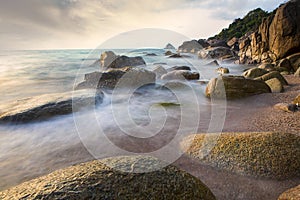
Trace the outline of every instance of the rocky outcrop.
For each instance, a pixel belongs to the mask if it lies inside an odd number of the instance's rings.
[[[1,105],[0,110],[0,122],[28,122],[38,120],[43,120],[60,115],[70,114],[70,113],[78,111],[80,109],[102,103],[104,96],[103,92],[99,91],[95,92],[94,90],[83,90],[79,91],[63,93],[49,94],[37,96],[19,100],[6,105]]]
[[[300,51],[300,2],[296,0],[291,0],[285,4],[281,5],[277,10],[275,15],[272,15],[263,21],[258,30],[248,36],[240,39],[239,52],[240,59],[240,63],[259,63],[264,62],[268,63],[279,60]],[[298,69],[298,66],[294,67]]]
[[[151,83],[155,83],[156,75],[155,73],[142,68],[124,67],[126,68],[117,69],[113,69],[103,72],[94,72],[89,74],[85,74],[84,81],[76,86],[75,90],[91,88],[96,89],[94,88],[114,89],[117,85],[117,83],[119,87],[137,87],[142,85],[146,85]]]
[[[47,200],[56,199],[105,199],[109,200],[116,199],[165,199],[170,200],[177,199],[188,200],[192,199],[215,200],[215,198],[211,191],[197,178],[171,165],[167,166],[164,162],[152,157],[140,156],[125,156],[121,157],[110,158],[81,164],[64,169],[56,171],[48,175],[29,181],[17,186],[4,191],[0,192],[0,199],[4,200],[17,199],[43,199]]]
[[[203,163],[216,167],[220,169],[224,169],[238,174],[247,175],[258,177],[264,177],[276,179],[285,179],[300,176],[300,137],[294,134],[284,133],[243,133],[201,134],[193,135],[185,139],[182,144],[184,149],[187,149],[187,154]],[[192,142],[191,146],[185,147],[191,143],[190,142]]]
[[[110,69],[117,69],[119,68],[130,67],[145,66],[146,64],[143,58],[138,56],[139,57],[137,57],[117,56],[114,52],[110,51],[108,51],[101,54],[100,63],[101,61],[101,69],[104,71]]]
[[[200,50],[198,54],[199,58],[204,59],[219,59],[226,56],[227,57],[235,57],[235,52],[230,49],[231,48],[225,47],[210,47]]]
[[[175,50],[175,48],[172,44],[168,43],[164,49],[168,49]]]
[[[282,194],[279,196],[278,200],[295,200],[300,199],[300,185],[297,186],[297,187],[290,189],[286,191]]]
[[[179,45],[178,51],[184,53],[196,53],[200,50],[203,49],[203,46],[199,44],[197,40],[194,40],[190,41],[185,41],[180,47]]]
[[[247,97],[264,93],[269,93],[272,91],[271,90],[267,84],[263,81],[259,81],[250,79],[247,79],[241,76],[218,76],[220,77],[211,79],[206,88],[206,96],[210,98],[223,99],[235,99]]]
[[[161,77],[162,80],[199,80],[200,76],[201,75],[197,72],[192,72],[188,70],[174,70],[176,71],[171,71]]]

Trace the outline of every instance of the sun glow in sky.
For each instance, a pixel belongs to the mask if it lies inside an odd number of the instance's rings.
[[[249,11],[255,8],[260,7],[270,12],[285,1],[281,0],[220,0],[216,1],[208,0],[145,0],[141,1],[133,0],[0,0],[0,49],[60,49],[83,48],[95,48],[114,36],[134,30],[149,28],[161,29],[174,31],[192,39],[206,38],[214,35],[227,26],[236,18],[242,17]],[[151,32],[148,37],[151,38]]]

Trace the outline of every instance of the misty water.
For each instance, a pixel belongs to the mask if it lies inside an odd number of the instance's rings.
[[[116,94],[111,91],[106,91],[104,101],[101,105],[95,108],[83,110],[78,113],[55,117],[45,121],[26,124],[0,124],[0,190],[63,167],[93,159],[116,155],[135,153],[151,153],[162,158],[169,157],[170,161],[180,155],[178,143],[171,143],[175,138],[180,139],[186,134],[198,131],[206,132],[210,128],[214,127],[209,124],[212,118],[211,113],[213,103],[204,96],[205,86],[197,82],[188,82],[190,89],[184,91],[174,92],[153,87],[141,89],[127,96],[122,93]],[[4,104],[24,98],[44,94],[72,91],[75,85],[83,79],[84,74],[100,70],[100,65],[94,64],[104,50],[51,50],[47,51],[0,51],[0,103]],[[160,65],[166,68],[185,65],[190,67],[195,71],[200,71],[201,80],[207,80],[217,76],[216,66],[204,66],[209,60],[200,60],[191,54],[189,58],[168,58],[164,55],[165,49],[150,49],[124,50],[116,49],[115,53],[130,56],[143,56],[149,70],[153,70],[155,66]],[[243,67],[234,65],[222,64],[223,68],[227,66],[232,74],[242,74]],[[182,106],[175,106],[165,107],[159,105],[165,102],[178,104]],[[162,152],[158,150],[168,145],[172,146],[168,149]],[[154,53],[158,56],[146,56],[150,53]],[[161,84],[158,79],[157,84]]]

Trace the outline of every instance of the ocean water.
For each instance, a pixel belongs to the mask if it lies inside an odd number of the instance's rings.
[[[59,116],[46,121],[20,125],[0,125],[0,190],[63,167],[82,162],[87,160],[115,155],[135,153],[148,153],[175,161],[182,152],[178,150],[178,143],[171,144],[173,140],[181,139],[185,134],[200,131],[204,132],[210,129],[217,131],[222,128],[222,119],[218,119],[211,125],[214,118],[211,114],[213,103],[204,97],[205,86],[195,82],[190,82],[190,90],[177,92],[153,89],[146,90],[127,96],[119,93],[114,96],[110,93],[105,94],[104,103],[96,109],[84,111],[71,115]],[[99,71],[100,67],[95,63],[103,50],[47,50],[39,51],[0,51],[0,103],[3,104],[20,99],[37,95],[62,92],[72,91],[75,85],[82,80],[85,73]],[[218,76],[214,66],[203,66],[210,61],[199,60],[194,56],[187,58],[165,58],[163,49],[145,49],[114,49],[114,53],[130,56],[142,56],[147,64],[147,69],[152,70],[156,65],[161,65],[166,68],[183,65],[190,66],[195,71],[200,71],[202,81]],[[243,70],[242,66],[223,64],[221,65],[229,68],[232,74],[241,74]],[[181,107],[173,106],[166,108],[158,105],[163,102],[179,103]],[[165,151],[160,151],[170,144],[174,145]],[[158,56],[146,56],[150,53],[154,53]],[[169,154],[170,148],[173,154]]]

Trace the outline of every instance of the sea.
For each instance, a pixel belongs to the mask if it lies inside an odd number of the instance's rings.
[[[58,169],[89,160],[118,155],[144,154],[157,156],[171,163],[180,157],[181,153],[177,142],[187,134],[197,132],[208,132],[221,131],[226,115],[226,103],[213,102],[205,97],[205,85],[192,80],[189,84],[190,89],[182,91],[167,91],[156,87],[129,94],[115,94],[106,91],[103,104],[92,110],[85,110],[75,114],[55,117],[45,121],[22,124],[0,124],[0,190],[13,186],[25,181],[48,173]],[[83,80],[84,74],[101,70],[96,61],[100,59],[101,53],[109,49],[79,49],[77,50],[52,50],[0,51],[0,101],[2,105],[25,98],[39,95],[72,91],[77,84]],[[184,58],[166,58],[164,49],[150,48],[142,48],[138,49],[112,49],[117,55],[136,56],[142,56],[147,64],[146,69],[152,70],[159,65],[168,68],[175,66],[190,66],[192,70],[200,72],[200,80],[207,81],[214,77],[217,77],[216,66],[206,66],[211,60],[200,60],[194,55],[187,54]],[[245,67],[237,65],[221,63],[221,66],[229,68],[231,74],[237,75],[242,73]],[[162,83],[158,79],[156,84]],[[213,105],[219,106],[214,109]]]

